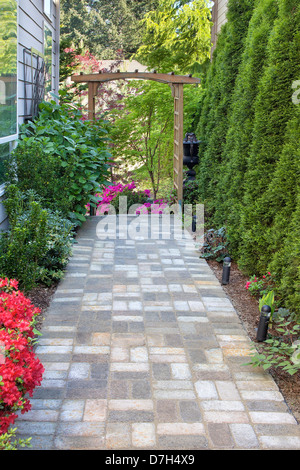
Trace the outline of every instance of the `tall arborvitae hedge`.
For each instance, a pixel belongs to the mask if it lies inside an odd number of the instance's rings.
[[[293,91],[292,83],[300,77],[300,5],[298,0],[279,0],[279,13],[270,36],[267,48],[266,60],[267,65],[259,84],[258,94],[254,107],[255,116],[253,126],[251,147],[248,162],[248,167],[245,177],[245,188],[240,229],[240,236],[242,241],[239,256],[240,262],[245,268],[262,270],[266,268],[269,261],[270,248],[266,233],[273,219],[273,214],[265,200],[264,195],[269,185],[273,184],[273,175],[283,147],[285,139],[287,122],[292,118],[296,108],[292,100]]]
[[[230,108],[234,86],[244,46],[244,41],[253,10],[254,0],[229,0],[227,13],[228,21],[222,29],[218,39],[218,46],[213,58],[212,71],[214,73],[209,74],[206,84],[207,90],[207,98],[205,102],[197,131],[200,137],[205,143],[201,164],[201,171],[199,177],[200,186],[207,210],[210,212],[215,209],[215,187],[220,177],[222,170],[221,166],[228,126],[228,113]]]
[[[254,102],[257,96],[258,84],[263,72],[266,60],[266,47],[271,30],[278,13],[278,2],[273,0],[260,0],[256,2],[256,7],[250,22],[245,42],[245,47],[232,99],[232,106],[229,113],[228,130],[222,158],[222,170],[216,188],[216,197],[214,219],[215,225],[226,223],[231,242],[232,255],[237,248],[240,238],[239,231],[242,198],[244,189],[243,184],[252,137],[254,114]]]
[[[265,234],[265,251],[266,262],[270,271],[276,273],[278,278],[278,289],[282,299],[287,298],[290,305],[293,309],[299,309],[300,303],[300,146],[299,142],[300,134],[300,104],[294,108],[295,116],[288,122],[284,146],[274,172],[271,184],[268,187],[262,199],[268,217],[270,221]]]
[[[249,2],[231,0],[228,4],[229,8],[228,20],[219,37],[213,60],[205,82],[206,92],[205,100],[201,104],[202,108],[197,133],[198,137],[204,139],[205,147],[200,160],[198,175],[202,198],[208,210],[209,224],[217,228],[226,224],[233,255],[245,273],[261,275],[270,270],[278,276],[277,288],[284,303],[299,312],[299,278],[300,235],[299,231],[300,105],[295,104],[292,99],[294,91],[291,84],[300,79],[300,0],[255,0],[252,17],[243,22],[239,8],[249,6]],[[229,51],[234,52],[237,36],[230,33],[241,21],[246,29],[240,37],[240,42],[234,61],[236,69],[229,67]]]

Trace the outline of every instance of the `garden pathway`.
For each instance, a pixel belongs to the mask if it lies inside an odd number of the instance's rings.
[[[120,229],[121,236],[116,239],[100,240],[95,231],[102,218],[92,216],[80,230],[64,280],[60,283],[45,317],[42,336],[36,351],[45,368],[44,380],[31,399],[32,410],[17,419],[18,437],[32,437],[32,449],[52,450],[57,449],[161,450],[244,449],[300,449],[300,431],[295,419],[288,409],[278,388],[269,374],[259,369],[243,365],[248,359],[251,343],[230,301],[205,260],[201,260],[190,237],[181,240],[140,237],[126,239],[124,235],[127,225]]]

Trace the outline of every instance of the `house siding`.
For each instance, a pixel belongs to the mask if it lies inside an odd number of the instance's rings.
[[[226,17],[228,0],[215,0],[214,5],[212,9],[212,20],[213,24],[212,29],[212,41],[213,45],[211,53],[213,53],[214,50],[216,46],[218,33],[219,33],[222,26],[222,25],[226,23],[227,19]]]
[[[44,53],[44,26],[46,25],[52,32],[53,45],[52,48],[52,91],[58,95],[59,79],[59,2],[53,3],[52,14],[50,19],[43,12],[43,0],[23,0],[19,2],[19,27],[18,50],[18,100],[19,110],[18,112],[20,125],[24,120],[25,113],[24,98],[24,65],[23,52],[24,48],[28,50],[34,48],[42,54]]]
[[[43,12],[43,0],[18,0],[18,47],[17,54],[18,66],[17,77],[18,81],[17,85],[18,101],[18,122],[20,126],[24,122],[25,112],[25,103],[24,62],[23,53],[24,49],[29,51],[33,48],[43,54],[44,52],[44,27],[46,24],[52,32],[52,92],[58,95],[59,83],[59,31],[60,27],[59,0],[53,1],[51,17],[49,18]],[[0,186],[0,230],[7,230],[8,226],[8,220],[1,202],[4,196],[4,188]]]

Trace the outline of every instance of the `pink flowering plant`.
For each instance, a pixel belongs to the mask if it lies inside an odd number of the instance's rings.
[[[153,201],[153,203],[145,203],[136,209],[136,214],[147,214],[151,213],[152,214],[163,214],[168,206],[168,201],[165,199],[158,199]]]
[[[117,213],[119,209],[119,200],[120,196],[127,196],[127,211],[131,205],[140,203],[142,204],[146,202],[150,196],[150,190],[138,191],[136,185],[136,184],[133,180],[131,183],[125,184],[119,183],[110,185],[104,188],[101,193],[97,193],[94,197],[98,200],[96,204],[97,210],[95,215],[100,215],[104,214],[109,211],[112,205]],[[90,209],[90,204],[87,204],[87,209]]]
[[[137,190],[136,182],[132,181],[131,183],[125,184],[120,183],[107,186],[103,189],[102,193],[98,193],[95,197],[98,198],[97,209],[96,215],[100,215],[109,212],[111,205],[118,213],[119,205],[119,199],[122,195],[127,197],[127,211],[132,205],[136,205],[135,212],[137,214],[162,213],[169,202],[165,199],[159,199],[149,202],[151,196],[151,192],[149,189],[141,190]],[[89,203],[86,207],[89,208]]]
[[[164,214],[169,205],[176,203],[175,195],[173,193],[168,197],[152,200],[151,199],[151,192],[149,189],[141,190],[137,190],[136,182],[132,181],[131,183],[125,184],[119,183],[110,185],[104,188],[102,192],[95,195],[95,198],[99,200],[96,204],[97,210],[95,215],[101,215],[109,212],[110,208],[113,206],[117,214],[118,213],[119,207],[119,199],[122,195],[127,197],[127,213],[131,206],[135,205],[134,209],[134,213],[138,215],[143,214]],[[90,204],[87,204],[86,209],[90,210]]]
[[[251,276],[250,278],[246,283],[245,288],[254,296],[258,296],[265,295],[273,289],[274,289],[274,277],[269,270],[266,274],[261,277],[257,277],[256,275]]]

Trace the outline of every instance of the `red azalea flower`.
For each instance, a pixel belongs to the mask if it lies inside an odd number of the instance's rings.
[[[4,359],[0,363],[0,435],[8,430],[9,426],[13,424],[17,416],[14,412],[19,408],[23,414],[31,408],[29,400],[24,398],[25,394],[32,396],[35,387],[41,384],[44,368],[35,354],[32,347],[31,340],[34,336],[33,328],[34,318],[41,311],[32,305],[29,299],[25,297],[23,293],[17,290],[19,283],[15,280],[6,279],[0,279],[0,343],[2,346]]]

